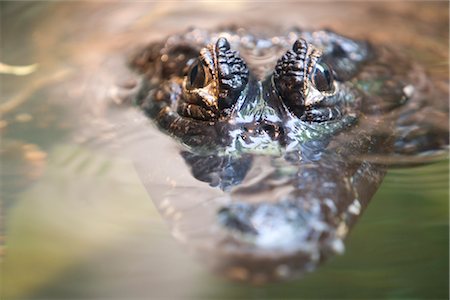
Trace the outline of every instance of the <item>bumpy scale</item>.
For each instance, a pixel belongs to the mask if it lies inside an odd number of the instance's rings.
[[[194,29],[146,47],[132,61],[132,67],[142,74],[141,87],[135,102],[162,131],[179,141],[181,154],[195,178],[223,191],[228,201],[218,202],[213,208],[183,220],[186,224],[204,221],[202,234],[179,230],[178,236],[187,241],[217,269],[235,279],[257,282],[287,278],[311,269],[330,254],[343,252],[343,240],[377,189],[384,175],[384,166],[361,158],[373,154],[400,151],[396,128],[401,114],[406,115],[409,110],[408,103],[419,103],[426,87],[420,84],[415,75],[423,70],[387,47],[373,47],[365,41],[356,41],[329,31],[308,31],[296,30],[274,37],[258,37],[242,29],[229,29],[213,32]],[[171,201],[176,207],[177,198],[167,196],[162,202]],[[176,227],[179,220],[172,220],[172,226]],[[391,114],[402,109],[405,113]]]

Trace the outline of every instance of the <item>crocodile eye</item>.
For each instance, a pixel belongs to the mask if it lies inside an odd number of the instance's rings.
[[[333,74],[330,68],[327,64],[321,62],[316,64],[315,68],[312,75],[312,79],[313,83],[317,89],[318,90],[322,92],[332,91],[333,89],[333,80],[334,82]]]
[[[249,75],[249,71],[245,63],[236,51],[231,49],[228,41],[224,38],[219,38],[215,44],[210,44],[201,49],[197,59],[186,63],[187,72],[183,82],[183,87],[187,93],[183,93],[183,98],[180,105],[179,114],[202,120],[211,120],[220,116],[226,117],[233,111],[232,109],[245,89],[248,82]]]
[[[187,88],[190,89],[203,88],[208,82],[208,72],[209,72],[204,65],[200,60],[197,60],[197,61],[193,63],[189,69],[188,73]]]

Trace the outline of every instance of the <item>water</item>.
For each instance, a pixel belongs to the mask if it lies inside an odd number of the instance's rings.
[[[301,280],[256,287],[233,283],[213,276],[176,243],[143,187],[130,156],[142,154],[139,150],[152,136],[152,132],[132,130],[147,121],[134,111],[121,107],[105,105],[105,99],[114,100],[120,91],[114,84],[128,78],[123,66],[124,54],[131,54],[136,45],[180,30],[180,24],[208,26],[242,19],[242,10],[250,24],[261,23],[261,16],[269,16],[265,22],[286,25],[328,26],[357,35],[369,33],[375,41],[396,41],[410,46],[412,54],[429,67],[433,75],[448,81],[448,4],[395,4],[387,9],[384,4],[365,6],[350,4],[326,8],[305,3],[295,7],[277,4],[233,3],[227,5],[208,2],[196,6],[155,3],[130,5],[125,3],[15,4],[2,2],[2,62],[17,65],[39,64],[37,71],[25,77],[2,75],[2,103],[10,103],[2,117],[2,216],[6,230],[6,245],[2,263],[3,279],[2,293],[6,299],[189,298],[195,299],[302,298],[448,298],[448,163],[445,159],[426,166],[391,170],[347,241],[345,254],[336,257]],[[132,122],[133,126],[123,126],[124,122]]]

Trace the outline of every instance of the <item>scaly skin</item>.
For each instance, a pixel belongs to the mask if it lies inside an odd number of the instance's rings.
[[[255,36],[242,29],[224,29],[215,33],[194,29],[161,42],[149,45],[133,58],[132,67],[142,74],[142,83],[135,102],[161,130],[179,141],[184,149],[181,153],[194,177],[224,191],[230,201],[215,206],[214,216],[197,236],[182,231],[183,240],[191,240],[191,246],[201,253],[206,253],[210,263],[224,274],[235,279],[261,282],[286,278],[313,268],[330,254],[343,251],[343,240],[377,189],[385,173],[384,167],[359,158],[374,153],[388,153],[395,148],[395,124],[398,120],[389,113],[419,98],[424,88],[417,80],[418,67],[400,55],[384,47],[373,47],[366,42],[351,40],[330,31],[312,31],[293,30],[284,35],[269,37]],[[268,171],[258,175],[258,168]],[[177,201],[167,196],[167,201]]]
[[[360,42],[355,42],[330,32],[292,32],[286,37],[279,36],[276,43],[269,39],[251,40],[248,33],[226,31],[222,32],[222,36],[228,36],[230,50],[214,45],[221,33],[210,33],[203,31],[193,30],[179,36],[173,36],[164,43],[152,44],[133,60],[134,67],[147,75],[137,103],[163,129],[197,151],[207,144],[215,151],[229,147],[245,135],[244,131],[246,127],[261,128],[268,124],[274,126],[275,131],[286,128],[296,140],[315,139],[316,135],[309,137],[303,133],[306,124],[320,135],[330,135],[354,121],[359,112],[360,97],[348,80],[357,75],[359,69],[370,57],[368,44]],[[309,81],[308,74],[293,76],[287,73],[279,74],[276,70],[283,70],[283,65],[297,67],[295,59],[288,58],[297,55],[291,50],[293,41],[302,39],[306,40],[303,51],[320,52],[319,48],[307,43],[313,43],[323,51],[322,55],[315,53],[315,60],[320,59],[328,64],[333,69],[335,78],[333,92],[319,93]],[[207,64],[206,68],[211,71],[212,83],[201,93],[208,94],[213,99],[211,103],[205,103],[205,97],[194,95],[186,85],[189,66],[199,57]],[[247,56],[264,57],[275,49],[278,54],[286,53],[278,63],[274,75],[265,69],[277,62],[273,59],[263,66],[247,66],[233,49],[238,49]],[[288,87],[282,88],[292,80],[296,80],[310,90],[307,98],[303,92],[291,92]],[[223,87],[223,83],[231,79],[245,80],[245,83],[231,83],[239,86]],[[226,66],[227,71],[233,70],[230,76],[226,78],[220,66]],[[259,48],[251,45],[262,41],[272,43]],[[307,71],[305,66],[305,70],[291,70],[291,72],[305,72],[311,75],[312,70]],[[220,93],[229,93],[230,89],[234,94],[224,98]],[[294,110],[290,109],[296,102],[303,102]],[[239,134],[227,135],[227,133],[239,129]],[[293,141],[282,137],[285,144]],[[301,101],[294,101],[296,97],[305,98]],[[255,149],[254,144],[249,151],[253,153]],[[209,136],[211,140],[205,141],[204,136]],[[311,62],[309,68],[313,68],[315,63]],[[227,102],[226,107],[217,107]],[[263,143],[274,142],[268,140]]]

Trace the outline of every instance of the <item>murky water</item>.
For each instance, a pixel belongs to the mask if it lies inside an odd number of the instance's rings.
[[[206,27],[245,20],[250,24],[320,27],[327,26],[344,33],[362,37],[369,35],[376,42],[398,43],[423,63],[436,78],[448,82],[448,5],[444,3],[394,4],[388,7],[383,3],[366,6],[354,4],[325,5],[233,2],[229,4],[213,2],[199,4],[159,3],[47,3],[21,4],[1,2],[2,38],[2,62],[14,65],[39,64],[36,72],[23,76],[2,74],[1,125],[2,129],[2,219],[5,231],[2,266],[3,280],[2,292],[5,299],[121,298],[143,298],[241,299],[256,298],[448,298],[448,160],[436,161],[431,165],[391,170],[365,213],[349,237],[345,254],[337,257],[300,280],[257,287],[236,284],[214,277],[173,240],[167,227],[150,200],[134,167],[132,158],[143,154],[140,150],[152,137],[152,131],[136,131],[146,120],[133,110],[108,104],[121,95],[117,84],[126,81],[130,76],[125,65],[126,60],[136,47],[191,25]]]

